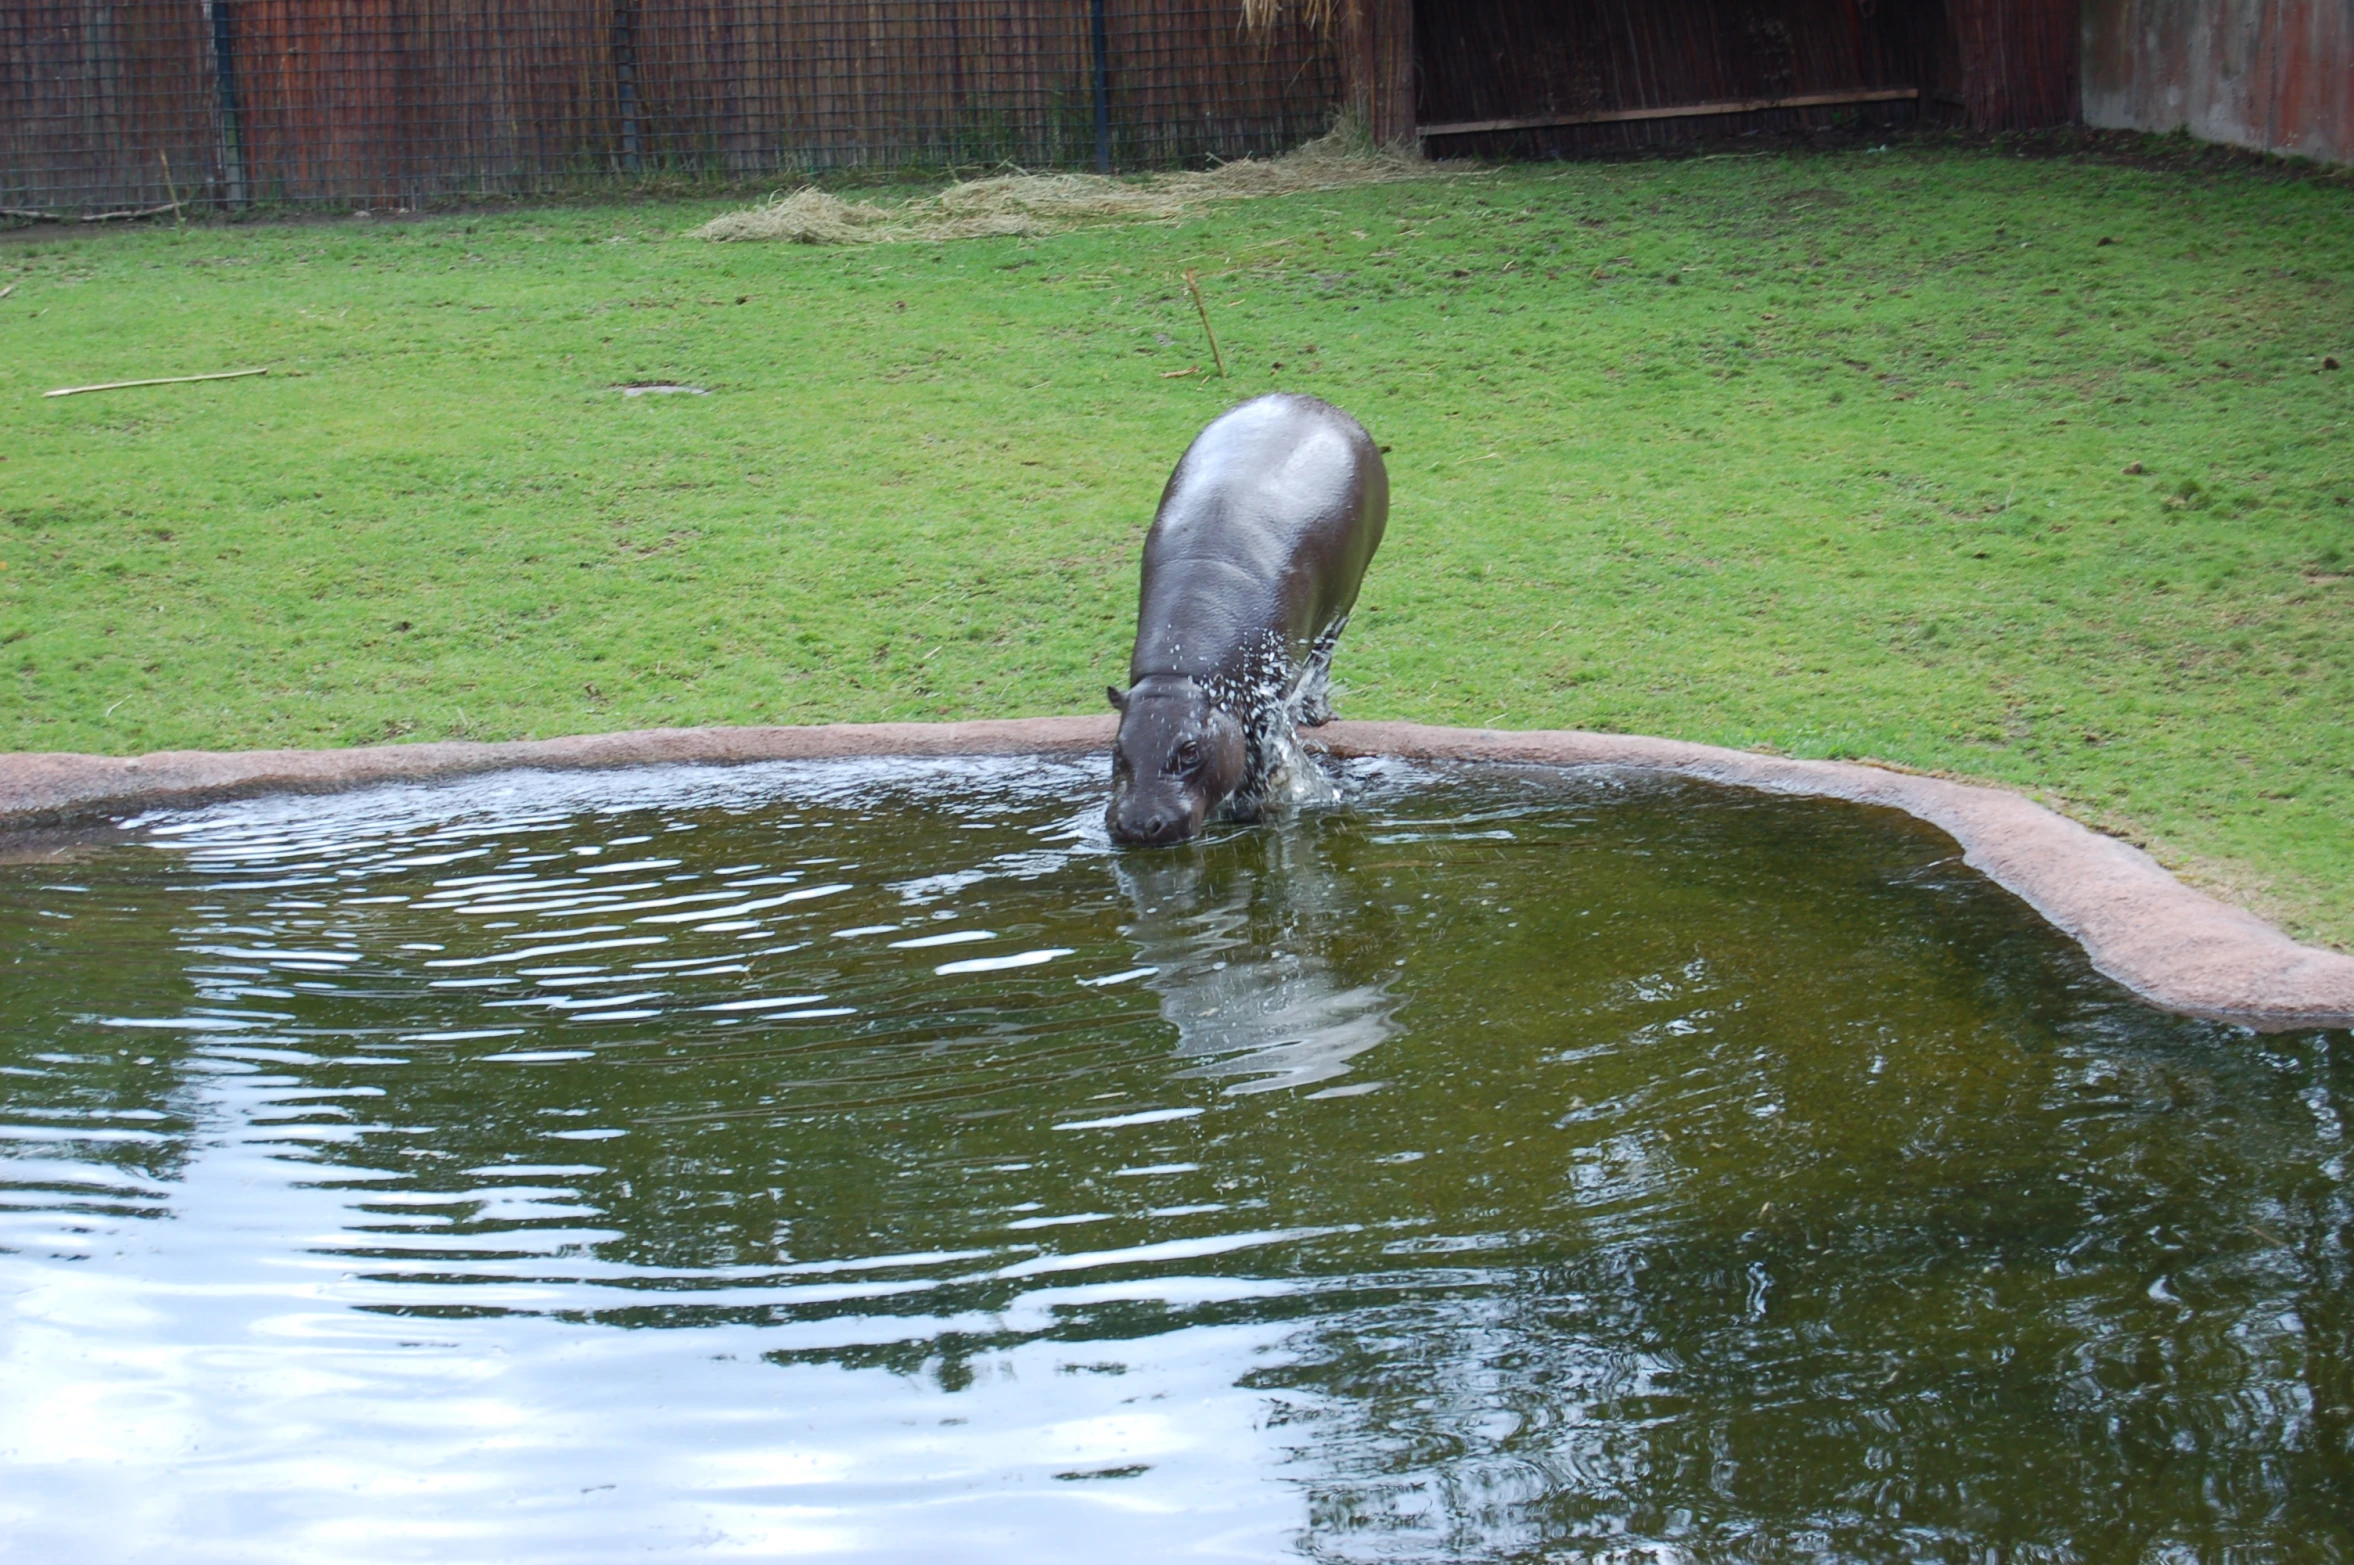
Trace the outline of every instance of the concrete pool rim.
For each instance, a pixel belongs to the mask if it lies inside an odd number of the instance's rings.
[[[2252,914],[2186,886],[2142,850],[2093,830],[2009,790],[1850,762],[1801,760],[1673,740],[1572,730],[1463,729],[1394,722],[1339,721],[1313,733],[1312,744],[1336,756],[1635,769],[1794,796],[1824,797],[1897,809],[1954,837],[1966,863],[2015,895],[2084,948],[2096,970],[2160,1008],[2266,1031],[2354,1026],[2354,957],[2298,943]],[[865,756],[1107,753],[1117,719],[1106,715],[959,722],[661,729],[511,742],[433,742],[330,750],[170,751],[129,758],[55,753],[0,753],[0,832],[87,822],[150,807],[281,792],[313,792],[511,769],[608,769],[650,764],[720,764]]]

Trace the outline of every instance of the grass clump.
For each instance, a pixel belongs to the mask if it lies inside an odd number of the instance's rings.
[[[2354,212],[2343,189],[2208,170],[2168,171],[1920,146],[1862,153],[1527,167],[1212,203],[1180,221],[921,245],[702,244],[715,203],[249,228],[33,236],[1,248],[0,747],[97,751],[533,735],[671,724],[956,717],[1089,710],[1124,672],[1142,527],[1184,442],[1230,401],[1275,387],[1316,392],[1359,414],[1390,451],[1395,513],[1338,663],[1344,713],[1514,727],[1592,726],[1938,770],[2028,788],[2314,936],[2354,944],[2354,444],[2354,300]],[[43,401],[48,387],[260,364],[270,377]],[[1216,380],[1182,276],[1197,271],[1234,377]],[[636,383],[688,383],[710,395],[623,397]]]

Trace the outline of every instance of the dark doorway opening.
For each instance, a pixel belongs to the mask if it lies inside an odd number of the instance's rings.
[[[1993,131],[2070,124],[2078,118],[2078,0],[1356,0],[1346,11],[1364,41],[1365,62],[1354,74],[1378,136],[1419,134],[1437,155],[1515,156],[1575,154],[1756,133],[1800,134],[1846,125],[1867,130],[1929,122]],[[1382,42],[1411,38],[1411,56]],[[1381,70],[1383,57],[1405,68]]]
[[[1422,0],[1415,15],[1418,128],[1438,153],[1498,155],[1609,150],[1759,131],[1800,132],[1842,124],[1902,126],[1960,104],[1947,70],[1954,48],[1942,0]]]

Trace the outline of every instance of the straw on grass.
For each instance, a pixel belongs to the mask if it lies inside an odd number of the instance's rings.
[[[955,183],[934,195],[893,205],[843,199],[809,186],[749,210],[723,215],[692,231],[691,237],[717,241],[765,240],[824,245],[944,240],[996,236],[1037,236],[1089,225],[1179,221],[1221,202],[1426,177],[1446,171],[1407,149],[1375,147],[1357,126],[1345,121],[1330,133],[1279,158],[1238,160],[1207,170],[1123,178],[1092,174],[1014,174]]]

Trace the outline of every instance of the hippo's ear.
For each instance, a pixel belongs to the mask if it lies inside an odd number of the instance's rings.
[[[1127,694],[1115,686],[1107,685],[1106,690],[1111,706],[1123,712],[1126,710]]]

